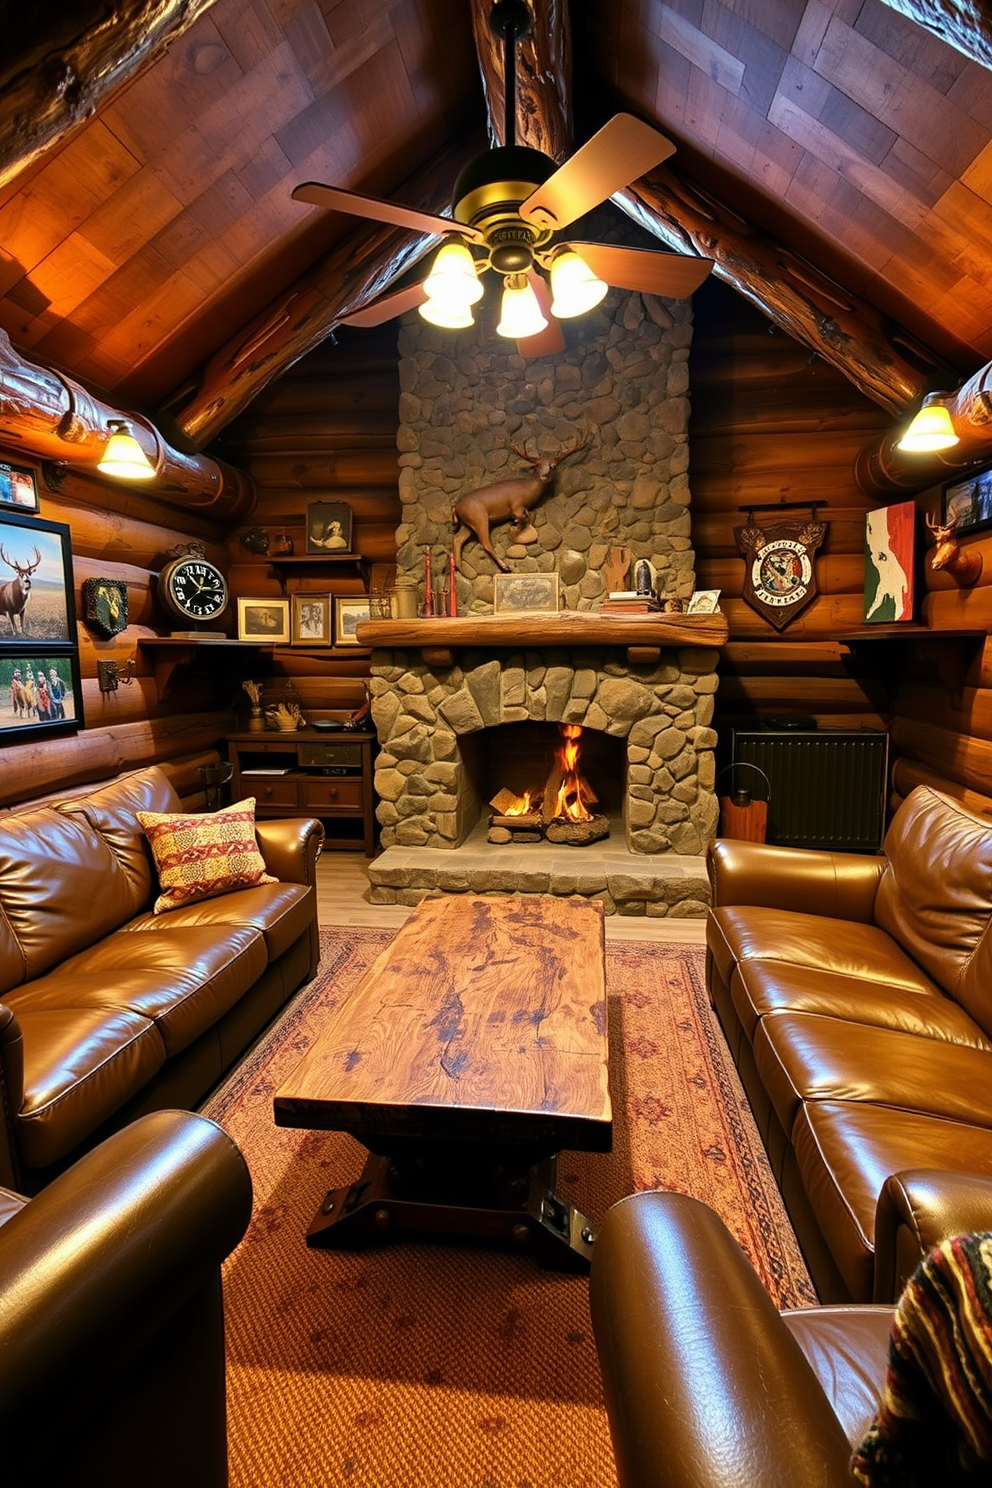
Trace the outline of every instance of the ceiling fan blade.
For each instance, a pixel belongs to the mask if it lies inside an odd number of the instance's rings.
[[[317,182],[307,182],[296,186],[291,194],[293,199],[324,208],[434,235],[454,233],[473,241],[484,241],[482,234],[475,229],[445,217]]]
[[[519,353],[524,359],[558,354],[565,349],[565,342],[560,323],[550,312],[550,293],[546,281],[536,271],[532,270],[528,274],[528,279],[538,301],[542,313],[548,322],[546,327],[532,336],[518,339],[516,345]]]
[[[362,308],[342,318],[340,324],[365,328],[377,326],[422,304],[427,298],[423,283],[417,284],[380,296]]]
[[[674,153],[675,147],[665,136],[632,115],[621,113],[616,115],[521,204],[519,215],[541,227],[562,229]]]
[[[669,298],[683,298],[693,293],[707,278],[713,266],[711,259],[661,251],[636,249],[591,242],[572,241],[564,245],[577,253],[597,277],[614,287],[658,295]]]

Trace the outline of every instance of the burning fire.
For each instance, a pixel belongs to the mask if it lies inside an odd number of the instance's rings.
[[[577,821],[588,821],[594,815],[587,807],[596,804],[597,798],[578,769],[578,763],[582,730],[578,725],[559,724],[564,742],[555,753],[556,775],[560,772],[560,783],[556,799],[549,814],[551,818],[562,817]]]

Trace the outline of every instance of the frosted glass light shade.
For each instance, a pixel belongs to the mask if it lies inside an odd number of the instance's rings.
[[[437,254],[430,272],[424,283],[424,289],[430,299],[439,300],[447,304],[472,304],[481,299],[484,291],[476,272],[475,262],[470,251],[464,244],[453,242],[443,245]]]
[[[444,329],[460,329],[472,326],[474,322],[470,304],[463,302],[451,302],[446,300],[428,298],[418,308],[420,316],[427,322]]]
[[[955,446],[959,441],[948,410],[944,404],[925,401],[896,447],[901,450],[912,453],[935,452]]]
[[[551,311],[558,318],[568,318],[582,314],[599,304],[608,291],[609,286],[597,277],[577,253],[568,250],[553,259],[550,274],[552,294]]]
[[[97,466],[101,473],[116,478],[132,480],[146,480],[154,478],[156,471],[124,421],[110,421],[109,426],[113,431],[108,441],[103,455]]]
[[[506,279],[501,305],[501,319],[496,328],[498,334],[510,339],[525,339],[536,334],[545,328],[548,323],[541,310],[536,294],[527,279],[522,276],[511,276]]]

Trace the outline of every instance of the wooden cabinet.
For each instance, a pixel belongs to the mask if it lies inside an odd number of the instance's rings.
[[[327,834],[325,848],[339,850],[363,846],[366,856],[373,856],[375,820],[372,771],[374,732],[326,731],[308,728],[293,733],[245,732],[229,735],[226,743],[233,770],[231,785],[233,799],[255,796],[257,817],[315,816],[323,820]]]

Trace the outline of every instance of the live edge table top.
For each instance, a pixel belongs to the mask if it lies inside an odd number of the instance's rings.
[[[374,1152],[393,1152],[397,1140],[500,1143],[551,1153],[563,1150],[609,1151],[611,1136],[602,906],[587,901],[534,896],[507,898],[460,895],[425,899],[341,1006],[273,1099],[278,1126],[349,1131]]]

